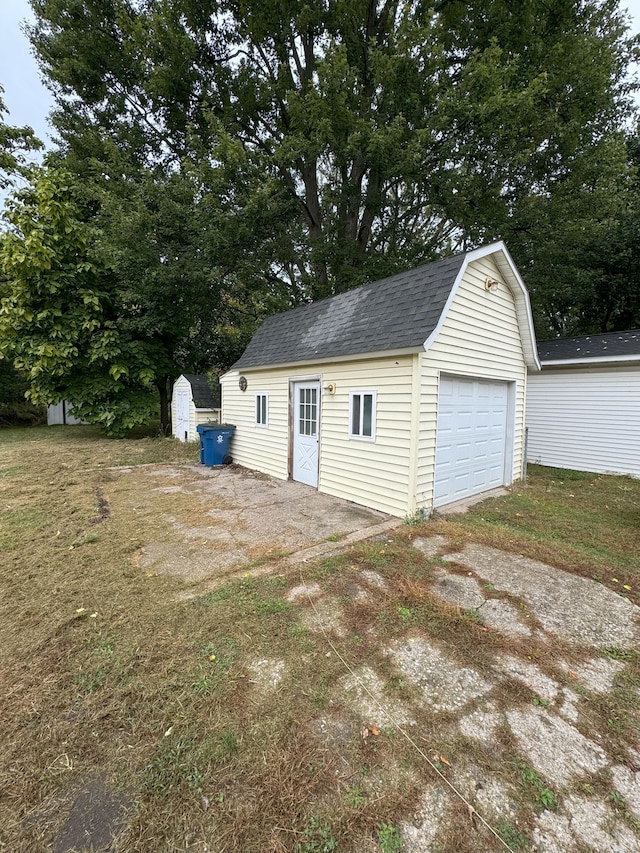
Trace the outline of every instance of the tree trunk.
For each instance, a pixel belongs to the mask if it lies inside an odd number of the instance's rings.
[[[171,432],[171,427],[169,405],[168,382],[168,377],[165,376],[160,378],[156,384],[159,393],[160,401],[160,411],[161,431],[163,435],[168,436]]]

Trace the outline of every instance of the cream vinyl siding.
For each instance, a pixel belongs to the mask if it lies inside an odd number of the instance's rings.
[[[401,356],[396,358],[382,357],[360,362],[348,362],[324,367],[320,443],[320,469],[319,490],[397,516],[407,515],[409,506],[412,356]],[[375,392],[375,441],[350,438],[350,391]],[[332,382],[336,385],[336,393],[330,396],[323,387]]]
[[[525,397],[527,375],[513,295],[503,280],[496,264],[488,257],[471,262],[467,268],[437,336],[426,353],[420,354],[420,425],[417,445],[416,506],[431,509],[433,501],[437,415],[438,387],[440,374],[515,382],[514,406],[507,429],[512,431],[513,462],[505,479],[509,482],[520,478],[523,466]],[[484,285],[486,275],[502,282],[496,293],[486,291]]]
[[[280,479],[288,479],[289,403],[289,372],[283,368],[272,370],[256,370],[231,371],[221,377],[222,393],[222,422],[237,426],[231,441],[230,450],[234,462]],[[260,392],[268,395],[268,426],[258,426],[255,422],[256,396]],[[240,375],[246,376],[247,382],[247,391],[241,391],[238,384]],[[318,375],[308,370],[304,375]]]
[[[398,516],[406,515],[409,504],[412,356],[398,356],[313,366],[242,371],[248,382],[247,392],[241,392],[238,385],[239,373],[233,370],[223,377],[223,421],[235,424],[237,428],[231,444],[231,452],[235,462],[282,479],[289,477],[289,384],[291,380],[314,378],[321,380],[321,398],[318,490]],[[374,442],[349,438],[350,391],[376,391],[376,434]],[[255,394],[261,392],[269,394],[268,428],[255,426]],[[326,386],[335,383],[335,393],[329,393]]]
[[[187,389],[189,396],[189,416],[188,441],[199,441],[199,435],[196,428],[198,425],[211,422],[216,423],[220,423],[220,409],[197,409],[193,401],[191,383],[181,375],[176,381],[173,387],[171,403],[171,419],[173,435],[176,435],[177,418],[176,403],[176,390]]]
[[[640,478],[640,366],[599,368],[544,369],[542,373],[530,376],[527,390],[528,462],[549,466],[604,473],[630,474]]]

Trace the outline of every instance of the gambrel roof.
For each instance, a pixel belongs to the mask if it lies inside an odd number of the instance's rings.
[[[467,265],[475,259],[492,255],[514,296],[527,365],[538,368],[528,294],[504,245],[500,242],[483,248],[455,255],[363,286],[356,289],[267,318],[259,328],[233,369],[241,369],[342,358],[388,351],[427,349],[439,330]]]
[[[184,378],[190,383],[192,391],[192,398],[196,408],[209,409],[220,408],[220,389],[218,388],[215,393],[210,386],[208,378],[206,375],[183,374]]]
[[[542,341],[538,342],[538,352],[540,360],[544,365],[563,365],[567,364],[619,362],[640,360],[640,330],[630,330],[623,332],[616,332],[559,338]]]

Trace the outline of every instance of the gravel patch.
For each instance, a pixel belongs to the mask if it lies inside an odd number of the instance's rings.
[[[564,802],[564,809],[570,816],[569,821],[570,829],[578,840],[599,853],[638,853],[638,842],[631,831],[620,821],[616,819],[611,809],[602,801],[585,799],[574,797],[567,797]]]
[[[628,808],[637,819],[640,820],[640,771],[633,771],[625,766],[618,765],[613,767],[611,771],[612,778],[615,789],[624,796]]]
[[[301,584],[294,587],[289,591],[286,597],[286,601],[293,602],[301,598],[306,599],[306,598],[315,596],[321,593],[321,586],[317,583],[312,583],[308,584]]]
[[[440,579],[433,586],[432,591],[435,596],[451,604],[456,605],[464,610],[477,609],[485,603],[479,582],[474,578],[451,574]]]
[[[341,608],[337,600],[333,598],[328,598],[314,603],[314,607],[311,607],[304,611],[300,617],[300,622],[311,631],[323,633],[332,633],[340,638],[344,638],[347,632],[343,622]]]
[[[283,676],[285,664],[283,660],[271,659],[265,658],[252,662],[248,668],[251,675],[251,679],[258,687],[262,691],[266,691],[274,689],[281,681]]]
[[[399,829],[403,844],[403,853],[430,853],[446,814],[450,801],[449,796],[443,788],[432,786],[427,789],[422,798],[419,808],[409,821],[400,822]]]
[[[518,610],[509,602],[498,599],[487,599],[478,612],[484,624],[504,634],[514,637],[527,637],[531,636],[531,629],[522,622]]]
[[[464,735],[470,738],[484,742],[493,740],[498,726],[504,721],[504,716],[497,711],[495,706],[492,702],[488,702],[484,708],[478,708],[460,719],[459,724],[459,728]]]
[[[383,577],[377,572],[373,570],[363,569],[359,573],[369,584],[380,589],[386,589],[387,585]]]
[[[612,688],[615,676],[625,667],[624,662],[618,660],[606,658],[595,658],[585,663],[570,667],[564,660],[560,665],[561,669],[567,672],[581,684],[591,691],[601,693],[609,692]]]

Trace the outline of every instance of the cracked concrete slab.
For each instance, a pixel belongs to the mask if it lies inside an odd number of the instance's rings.
[[[403,844],[402,850],[406,853],[428,853],[432,848],[445,817],[450,804],[450,797],[442,787],[436,786],[429,786],[423,795],[418,809],[409,821],[403,821],[398,825]]]
[[[624,797],[627,807],[637,820],[640,820],[640,770],[633,771],[624,765],[613,766],[611,772],[613,784],[616,790]]]
[[[633,647],[638,640],[639,632],[636,621],[640,615],[640,609],[628,600],[593,580],[571,574],[523,556],[508,553],[483,545],[467,544],[462,552],[446,555],[443,559],[466,566],[498,588],[523,598],[545,630],[568,641],[601,648],[611,646],[627,649]]]
[[[541,708],[533,708],[522,711],[514,710],[506,712],[506,718],[522,752],[526,755],[535,769],[557,786],[567,786],[574,777],[596,773],[607,765],[607,758],[601,747],[581,734],[577,729],[565,720]]]
[[[496,661],[496,666],[500,671],[524,684],[539,697],[552,704],[558,697],[560,686],[557,682],[547,676],[534,664],[513,655],[500,655]]]
[[[420,690],[423,704],[437,711],[457,711],[472,700],[489,691],[492,685],[488,682],[476,671],[469,667],[460,666],[454,659],[447,655],[435,645],[431,644],[424,638],[419,637],[393,643],[385,652],[404,675],[408,677]]]
[[[349,706],[359,715],[364,725],[375,724],[380,728],[391,726],[394,722],[400,725],[412,725],[414,721],[400,700],[395,700],[386,693],[384,682],[372,668],[367,666],[362,666],[352,674],[340,680],[338,687],[339,695],[343,699],[348,697]]]
[[[517,609],[509,602],[499,599],[487,599],[479,609],[479,614],[484,624],[509,636],[516,637],[529,637],[532,633],[531,629],[521,621],[520,615]]]
[[[465,610],[476,609],[482,606],[485,602],[480,585],[475,578],[453,574],[448,574],[436,582],[432,589],[433,594],[440,599],[457,606]]]

